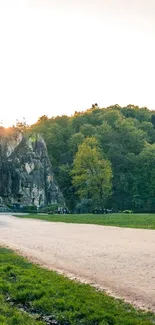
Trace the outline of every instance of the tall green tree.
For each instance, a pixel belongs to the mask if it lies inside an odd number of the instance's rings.
[[[107,198],[110,196],[112,187],[112,172],[111,165],[109,161],[103,157],[97,143],[96,139],[94,137],[90,138],[87,138],[82,145],[80,145],[77,153],[74,160],[72,173],[73,177],[73,184],[77,190],[78,195],[82,198],[91,198],[95,206],[99,206],[103,209],[105,205]]]
[[[149,145],[151,144],[147,144],[143,150],[141,152],[137,158],[137,162],[136,179],[138,190],[139,197],[141,201],[141,205],[140,208],[144,211],[155,211],[155,144]]]

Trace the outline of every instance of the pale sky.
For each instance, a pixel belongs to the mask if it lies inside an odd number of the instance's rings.
[[[155,71],[155,0],[76,0],[72,1],[58,0],[0,0],[0,121],[6,126],[14,123],[16,119],[20,120],[25,116],[27,123],[33,123],[42,115],[52,116],[65,114],[70,115],[76,111],[88,109],[92,104],[97,102],[100,107],[105,107],[115,104],[126,105],[131,104],[146,106],[151,109],[155,109],[155,91],[154,87]]]

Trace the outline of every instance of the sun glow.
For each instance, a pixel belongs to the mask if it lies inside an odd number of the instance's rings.
[[[39,1],[40,2],[23,0],[18,1],[0,0],[0,28],[3,32],[0,36],[1,48],[0,59],[0,87],[1,91],[0,102],[1,112],[0,119],[5,127],[16,123],[16,119],[20,120],[24,117],[29,124],[36,121],[38,117],[45,114],[51,116],[66,114],[72,114],[76,111],[91,107],[92,103],[97,102],[101,108],[117,103],[121,105],[133,104],[141,106],[147,106],[151,109],[155,108],[154,89],[154,83],[155,67],[154,63],[155,51],[155,7],[150,0],[143,4],[137,0],[124,5],[121,0],[99,1],[101,0],[79,2],[71,5],[66,1]]]

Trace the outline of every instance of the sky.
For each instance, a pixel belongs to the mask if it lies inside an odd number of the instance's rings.
[[[155,109],[154,81],[155,75],[155,0],[73,0],[0,0],[0,121],[5,127],[14,124],[17,119],[21,122],[24,116],[28,124],[34,123],[41,116],[45,114],[50,117],[63,114],[72,115],[76,111],[81,111],[91,107],[93,103],[97,103],[101,108],[116,104],[123,105],[133,104]]]

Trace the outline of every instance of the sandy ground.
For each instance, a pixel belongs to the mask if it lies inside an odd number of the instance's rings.
[[[72,278],[98,286],[114,296],[123,298],[128,301],[137,306],[155,311],[155,231],[152,230],[130,229],[92,225],[56,223],[45,222],[37,220],[25,219],[20,219],[10,216],[0,215],[0,245],[9,247],[16,250],[31,260],[36,262],[46,267],[62,272]]]

